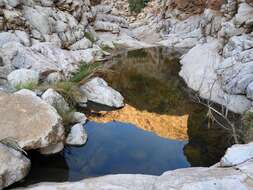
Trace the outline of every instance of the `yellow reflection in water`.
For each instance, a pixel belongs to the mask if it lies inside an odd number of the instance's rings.
[[[153,113],[146,111],[142,111],[135,108],[130,105],[127,104],[125,107],[119,110],[107,112],[100,112],[101,115],[97,116],[90,116],[90,119],[94,121],[107,123],[114,120],[122,122],[125,122],[133,124],[145,130],[153,132],[159,136],[166,138],[168,138],[178,140],[186,140],[188,139],[187,132],[188,121],[189,115],[187,114],[179,116],[175,115],[170,115]]]

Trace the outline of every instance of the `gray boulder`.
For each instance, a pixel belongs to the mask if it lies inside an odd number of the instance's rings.
[[[228,149],[225,154],[221,160],[220,165],[223,167],[229,167],[238,165],[243,163],[253,158],[253,141],[252,143],[240,145],[235,145]]]
[[[222,63],[222,57],[218,54],[219,48],[219,44],[216,39],[204,44],[200,44],[191,49],[187,54],[183,56],[182,61],[181,59],[182,68],[180,72],[180,76],[184,79],[189,87],[196,91],[198,91],[201,97],[215,102],[221,104],[225,106],[229,109],[237,113],[243,113],[251,107],[251,101],[246,98],[248,97],[241,95],[237,95],[228,93],[224,91],[220,81],[218,80],[221,78],[219,74],[220,70],[219,68]],[[227,77],[230,75],[223,75]]]
[[[62,120],[55,109],[50,105],[36,96],[27,94],[27,95],[14,94],[12,95],[4,93],[0,93],[0,113],[1,117],[0,122],[0,140],[12,137],[18,145],[26,150],[33,149],[37,149],[49,146],[49,145],[58,143],[63,141],[64,137],[64,129],[62,125]]]
[[[79,146],[84,145],[87,141],[87,139],[88,137],[83,125],[84,124],[77,124],[71,127],[71,129],[70,133],[69,133],[67,138],[66,140],[66,144],[70,145]]]
[[[80,87],[80,90],[83,95],[87,97],[89,101],[90,101],[108,106],[112,107],[119,108],[124,106],[124,99],[120,93],[108,86],[107,82],[102,79],[102,78],[97,77],[95,78],[94,78],[85,84]]]
[[[45,101],[52,106],[60,113],[65,113],[69,111],[70,109],[70,108],[68,104],[60,94],[53,89],[48,89],[46,92],[45,91],[41,97],[42,99],[43,100]]]
[[[5,145],[1,143],[0,144],[0,189],[2,189],[12,184],[21,180],[28,174],[30,167],[31,164],[29,159],[25,157],[22,153]]]

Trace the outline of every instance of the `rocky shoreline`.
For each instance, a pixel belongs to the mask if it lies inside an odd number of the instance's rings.
[[[47,189],[57,190],[64,189],[86,189],[90,190],[101,189],[116,189],[143,190],[147,189],[152,190],[161,190],[165,189],[178,190],[209,190],[213,189],[226,190],[234,188],[241,190],[252,189],[252,155],[248,154],[253,149],[252,143],[247,145],[236,145],[228,149],[225,156],[221,160],[221,162],[209,168],[192,168],[182,169],[166,172],[160,176],[138,175],[132,175],[130,174],[126,175],[122,174],[118,175],[110,175],[101,177],[86,179],[79,182],[53,183],[43,183],[34,185],[24,189],[34,190]]]
[[[0,164],[0,190],[20,180],[26,176],[29,170],[30,162],[22,152],[33,149],[39,149],[42,154],[51,154],[61,151],[65,143],[73,145],[83,145],[87,140],[87,136],[82,126],[86,121],[85,115],[78,112],[72,113],[70,119],[71,127],[67,135],[64,123],[59,111],[70,112],[70,105],[62,95],[52,88],[48,88],[43,91],[32,91],[23,89],[40,84],[55,84],[60,81],[69,80],[82,64],[92,64],[97,61],[105,59],[110,49],[125,48],[141,48],[162,45],[180,53],[182,68],[180,74],[190,88],[198,92],[200,96],[222,105],[234,112],[241,114],[252,109],[253,93],[253,8],[251,0],[205,1],[185,1],[181,0],[169,1],[151,1],[141,14],[134,21],[128,18],[124,18],[125,12],[117,9],[119,1],[106,1],[102,4],[92,6],[88,0],[59,0],[53,1],[31,0],[27,1],[17,0],[0,0],[0,130],[0,163],[11,163],[9,164]],[[252,189],[252,144],[236,145],[229,149],[219,165],[209,168],[192,168],[167,172],[160,176],[130,175],[114,175],[97,178],[89,179],[76,183],[50,184],[40,184],[26,189],[81,189],[85,188],[92,189],[217,189],[230,189],[236,187],[243,189]],[[81,96],[78,101],[79,105],[85,106],[88,100],[118,108],[124,106],[123,97],[109,86],[103,79],[95,78],[80,86]]]

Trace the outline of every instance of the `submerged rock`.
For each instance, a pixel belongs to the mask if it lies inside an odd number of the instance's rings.
[[[16,94],[12,95],[4,93],[0,93],[0,117],[1,115],[0,124],[0,140],[11,137],[17,140],[19,146],[27,150],[32,149],[36,149],[46,147],[52,144],[58,143],[63,140],[64,136],[64,129],[62,125],[62,120],[55,109],[53,107],[34,95],[22,95]]]
[[[0,189],[2,189],[22,179],[28,174],[30,167],[30,160],[27,158],[20,152],[11,148],[7,147],[7,146],[0,143]]]
[[[76,146],[84,145],[87,141],[87,134],[84,128],[83,124],[77,124],[71,127],[71,129],[70,133],[69,133],[67,138],[66,140],[66,144],[71,145],[78,145]]]
[[[103,78],[96,77],[80,87],[81,93],[83,93],[88,99],[90,101],[108,106],[112,107],[119,108],[124,106],[124,99],[120,93],[108,86],[107,82],[102,79]]]

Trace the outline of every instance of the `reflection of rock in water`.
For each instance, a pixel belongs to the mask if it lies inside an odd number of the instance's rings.
[[[230,144],[230,135],[225,131],[216,127],[208,128],[206,122],[206,116],[207,110],[201,106],[195,104],[189,99],[188,88],[178,75],[180,68],[178,60],[168,56],[167,48],[152,48],[146,49],[131,51],[126,54],[121,55],[112,61],[112,72],[103,73],[103,76],[110,84],[114,88],[121,92],[125,98],[127,105],[124,109],[102,114],[102,117],[92,118],[97,121],[104,122],[115,120],[132,123],[141,128],[154,132],[160,136],[175,139],[186,139],[189,134],[189,143],[184,149],[186,155],[190,163],[194,166],[208,166],[218,161],[223,154],[225,150]]]
[[[119,110],[107,112],[103,114],[102,112],[100,116],[92,117],[90,117],[90,119],[98,122],[103,122],[105,123],[116,120],[117,121],[130,123],[135,125],[145,130],[151,131],[155,133],[159,136],[166,138],[180,140],[187,140],[188,138],[187,131],[188,119],[189,115],[182,115],[176,116],[178,115],[159,114],[146,111],[141,111],[127,104],[124,108]]]
[[[107,72],[102,75],[111,86],[120,92],[125,97],[127,105],[125,108],[104,114],[102,117],[92,117],[92,120],[103,122],[107,122],[115,120],[125,122],[132,123],[141,128],[147,130],[152,131],[161,136],[167,138],[185,140],[187,139],[187,128],[189,115],[199,110],[200,106],[195,104],[189,99],[186,85],[179,76],[180,64],[176,58],[166,56],[166,48],[151,48],[132,51],[117,57],[108,64],[113,63],[111,69],[114,72]]]
[[[208,126],[208,122],[206,118],[205,111],[201,114],[197,113],[193,114],[189,117],[188,134],[189,138],[189,142],[184,148],[184,153],[192,167],[203,166],[210,166],[220,161],[220,159],[224,154],[227,148],[233,144],[233,140],[230,133],[226,130],[218,125],[214,123],[210,126]]]

